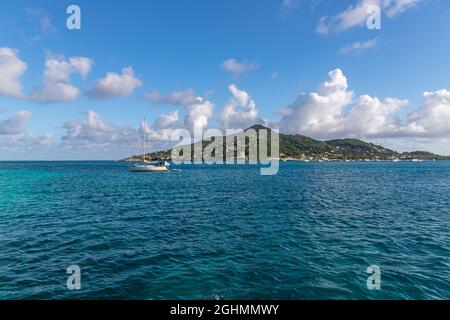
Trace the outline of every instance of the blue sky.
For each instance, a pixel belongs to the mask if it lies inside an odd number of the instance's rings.
[[[88,1],[19,1],[0,2],[0,47],[12,50],[16,59],[27,66],[15,79],[0,75],[0,159],[112,159],[129,154],[132,131],[137,129],[144,116],[149,119],[149,135],[156,137],[167,136],[164,132],[176,126],[187,126],[189,111],[195,121],[202,111],[208,127],[225,127],[250,123],[254,121],[265,122],[291,133],[301,133],[324,139],[348,136],[377,141],[400,150],[423,149],[450,155],[449,136],[445,124],[450,122],[450,103],[445,89],[450,90],[450,2],[434,0],[410,0],[403,8],[398,0],[354,0],[350,1],[314,0],[258,0]],[[70,65],[69,86],[79,90],[75,96],[51,99],[43,92],[45,61],[68,61],[72,56],[89,59],[87,74]],[[369,30],[363,22],[343,28],[346,13],[355,13],[357,8],[370,1],[381,6],[382,30]],[[66,25],[66,7],[76,3],[81,9],[81,30],[67,30]],[[121,85],[116,95],[108,86],[106,73],[114,73],[122,82],[123,68],[132,67],[131,83]],[[320,92],[320,84],[328,81],[335,84],[339,92]],[[12,80],[22,85],[21,97],[8,91]],[[161,125],[160,114],[171,114],[176,118],[170,125]],[[327,32],[317,30],[322,17],[326,17]],[[182,92],[188,99],[183,102],[174,98],[173,92]],[[353,91],[352,97],[340,99],[342,91]],[[338,73],[327,75],[331,70],[340,70],[346,81]],[[22,130],[8,130],[12,122]],[[427,101],[422,94],[426,91],[432,93]],[[30,112],[14,118],[14,112]],[[235,96],[229,89],[233,83],[236,87]],[[227,104],[232,113],[221,112]],[[83,126],[89,118],[99,120]],[[359,98],[369,94],[371,102]],[[318,90],[320,98],[309,96]],[[384,99],[388,97],[398,99],[396,103]],[[116,135],[117,139],[106,138],[108,134]],[[362,126],[354,126],[361,119]]]

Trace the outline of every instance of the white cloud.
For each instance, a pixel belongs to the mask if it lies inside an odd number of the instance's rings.
[[[381,99],[367,95],[363,95],[355,98],[353,92],[348,90],[347,79],[340,69],[336,69],[329,73],[330,80],[320,85],[318,91],[300,95],[295,102],[283,110],[283,117],[277,124],[283,132],[295,134],[299,133],[318,138],[328,139],[348,137],[363,138],[450,138],[450,92],[446,90],[440,90],[433,92],[427,92],[423,94],[425,104],[409,113],[405,120],[401,120],[396,113],[400,108],[408,105],[408,101],[394,98]]]
[[[41,145],[50,145],[53,141],[53,135],[48,133],[44,134],[40,134],[36,135],[34,141],[35,139],[36,144]]]
[[[150,142],[170,141],[172,130],[178,128],[180,124],[178,111],[174,111],[168,114],[163,114],[156,118],[155,123],[151,126],[146,124],[145,129],[143,121],[137,129],[130,126],[119,126],[112,124],[105,120],[98,114],[92,110],[87,113],[85,122],[74,120],[64,123],[63,127],[66,131],[62,137],[60,146],[66,148],[78,149],[83,148],[96,150],[101,149],[113,149],[119,147],[129,150],[132,146],[136,146],[139,137],[145,130],[146,134],[146,140]]]
[[[343,47],[339,50],[339,54],[349,54],[353,53],[354,54],[358,54],[369,49],[374,48],[377,46],[379,38],[373,38],[375,39],[370,39],[364,42],[356,42],[348,46]]]
[[[382,137],[391,135],[395,135],[401,124],[399,120],[393,115],[395,111],[409,103],[407,100],[403,100],[391,98],[387,98],[382,101],[378,98],[364,95],[357,98],[352,107],[351,111],[346,115],[342,115],[340,121],[340,126],[338,131],[341,136],[358,137]]]
[[[394,17],[399,15],[410,8],[419,4],[422,0],[390,0],[386,1],[385,7],[387,8],[387,13],[388,17]]]
[[[44,83],[43,88],[39,90],[35,90],[30,96],[29,99],[39,102],[68,102],[73,101],[80,95],[80,90],[71,84],[71,76],[74,74],[78,74],[85,78],[91,70],[94,62],[90,59],[85,57],[72,57],[67,60],[61,57],[56,57],[50,56],[45,60]]]
[[[12,116],[8,119],[0,121],[0,135],[17,135],[22,134],[26,132],[26,127],[28,122],[31,118],[32,114],[28,111],[19,111],[12,114]]]
[[[179,92],[175,92],[171,93],[166,96],[162,96],[158,91],[152,91],[145,95],[145,98],[155,103],[163,105],[173,105],[186,106],[195,102],[196,98],[195,94],[192,88],[187,90]]]
[[[20,157],[27,157],[28,155],[24,155],[20,153],[27,152],[35,152],[41,149],[50,147],[53,140],[53,135],[48,133],[46,134],[39,134],[35,135],[23,133],[22,134],[12,135],[0,135],[0,150],[3,150],[4,152],[8,152],[8,154],[0,155],[1,158],[9,158],[10,155],[9,152],[20,154]]]
[[[197,97],[193,103],[186,106],[187,115],[185,116],[184,121],[186,128],[192,132],[200,132],[204,130],[208,127],[208,122],[210,117],[212,117],[213,113],[214,104],[210,102],[210,101],[203,97]]]
[[[313,135],[317,137],[327,135],[334,135],[338,128],[335,126],[340,119],[342,113],[343,107],[349,104],[352,100],[353,92],[347,90],[348,88],[347,79],[339,68],[329,73],[330,80],[321,84],[318,93],[314,92],[306,94],[301,94],[294,103],[283,110],[284,116],[280,123],[280,127],[286,132],[293,133],[297,133],[301,132]]]
[[[110,123],[102,118],[100,115],[93,111],[89,111],[84,122],[78,120],[74,120],[64,123],[63,128],[65,132],[62,137],[57,150],[59,155],[70,159],[84,157],[103,159],[111,159],[112,155],[117,158],[119,158],[142,153],[142,135],[145,131],[146,137],[146,151],[154,151],[172,147],[174,143],[170,141],[173,130],[183,125],[179,119],[178,111],[160,115],[151,126],[147,122],[144,128],[144,121],[136,128],[129,126],[118,126]]]
[[[257,123],[263,122],[258,118],[258,110],[255,102],[250,95],[246,92],[238,89],[235,84],[229,85],[229,89],[233,96],[224,106],[219,115],[219,119],[222,125],[226,128],[238,128],[245,129]]]
[[[370,6],[375,5],[380,7],[381,11],[386,13],[387,17],[393,18],[399,15],[408,9],[413,7],[420,3],[423,0],[358,0],[355,5],[351,5],[344,11],[334,16],[330,17],[325,16],[321,18],[317,27],[316,31],[320,33],[325,34],[332,32],[339,32],[359,26],[365,25],[367,20],[370,15],[367,11]]]
[[[66,131],[61,140],[61,146],[68,148],[105,148],[121,146],[125,147],[136,142],[136,132],[131,127],[127,126],[120,127],[110,124],[93,111],[88,111],[87,116],[86,123],[76,120],[64,123],[63,127]]]
[[[143,122],[141,125],[139,130],[141,133],[144,132],[146,133],[146,140],[152,142],[167,142],[171,140],[171,136],[174,130],[183,126],[182,122],[180,120],[178,110],[176,110],[167,114],[163,114],[156,118],[154,123],[151,127],[147,124],[144,128]]]
[[[66,102],[75,100],[80,95],[80,90],[71,84],[71,75],[78,74],[85,78],[92,69],[93,63],[91,59],[83,57],[72,57],[68,59],[48,55],[45,61],[45,67],[43,79],[43,85],[41,89],[36,89],[28,96],[24,94],[20,78],[27,68],[27,65],[17,57],[16,51],[10,48],[0,48],[0,95],[9,96],[39,102]]]
[[[173,128],[177,126],[179,122],[179,115],[178,110],[174,110],[176,111],[171,112],[168,114],[163,114],[158,117],[155,121],[154,127],[158,129],[162,129]]]
[[[209,119],[212,117],[213,113],[214,104],[205,97],[196,96],[192,89],[188,89],[180,92],[173,92],[163,97],[158,91],[153,91],[146,95],[145,97],[151,101],[160,104],[165,104],[181,106],[185,109],[187,114],[184,118],[183,126],[192,132],[195,130],[203,130],[207,128]]]
[[[234,59],[229,59],[222,62],[221,67],[226,71],[232,74],[234,76],[233,77],[237,78],[243,74],[253,70],[255,70],[260,66],[254,62],[239,62]]]
[[[422,137],[450,137],[450,91],[443,89],[433,92],[424,92],[423,97],[425,102],[423,106],[411,112],[408,117],[406,125],[402,128],[401,133],[406,135],[410,135]]]
[[[91,97],[103,99],[115,97],[123,97],[131,95],[134,91],[134,90],[142,85],[142,81],[137,78],[134,74],[134,71],[132,67],[122,68],[122,74],[118,74],[113,72],[109,72],[104,78],[97,81],[93,89],[87,93]]]
[[[0,95],[7,96],[22,98],[23,96],[22,89],[22,85],[20,81],[20,78],[23,74],[27,68],[27,66],[17,55],[17,51],[13,49],[5,47],[0,47]]]
[[[10,153],[32,152],[44,147],[48,147],[53,141],[53,136],[50,134],[39,134],[35,135],[27,133],[27,125],[32,116],[32,113],[28,111],[19,111],[12,114],[10,118],[0,121],[0,150],[5,154],[1,154],[1,157],[5,159],[11,155]]]

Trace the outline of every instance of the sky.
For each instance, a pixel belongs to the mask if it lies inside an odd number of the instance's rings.
[[[443,0],[234,0],[68,1],[58,0],[8,1],[0,1],[0,160],[95,160],[118,159],[139,152],[138,135],[145,132],[153,150],[168,145],[173,129],[244,128],[260,123],[290,134],[303,134],[317,139],[358,138],[402,151],[424,150],[450,156],[450,2]],[[80,10],[80,29],[68,29],[66,8],[76,4]],[[380,20],[380,28],[368,28],[375,25]],[[146,116],[148,125],[141,123]]]

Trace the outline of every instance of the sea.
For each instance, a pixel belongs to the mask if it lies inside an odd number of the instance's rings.
[[[348,299],[450,299],[450,161],[413,163],[409,162],[281,162],[278,175],[261,177],[259,167],[250,165],[172,165],[169,173],[137,173],[128,171],[128,164],[119,162],[88,162],[0,162],[0,299],[221,299],[276,299],[301,300]],[[78,266],[79,288],[71,287],[73,273],[68,266]]]

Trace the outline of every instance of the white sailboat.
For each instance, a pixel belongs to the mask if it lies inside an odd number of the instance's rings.
[[[145,158],[146,153],[145,148],[145,136],[146,120],[144,117],[144,123],[143,144],[143,162],[141,163],[135,164],[132,166],[130,166],[130,170],[134,172],[164,172],[168,171],[167,165],[168,166],[169,165],[167,162],[163,161],[151,162],[147,162]]]

